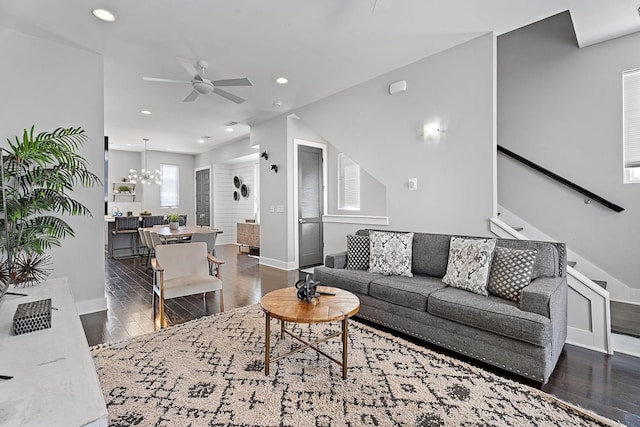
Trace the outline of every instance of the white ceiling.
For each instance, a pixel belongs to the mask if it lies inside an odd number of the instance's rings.
[[[143,149],[142,138],[149,138],[149,150],[170,151],[195,154],[209,150],[216,145],[248,136],[250,125],[315,101],[490,31],[501,34],[566,10],[571,10],[579,42],[583,46],[640,30],[639,3],[626,0],[379,0],[374,10],[375,0],[136,0],[0,0],[0,25],[94,51],[105,56],[105,130],[112,148],[139,151]],[[193,103],[181,102],[191,90],[189,83],[185,85],[142,81],[143,76],[188,80],[189,76],[175,57],[209,61],[208,77],[213,80],[247,76],[253,83],[252,87],[223,88],[248,100],[239,105],[213,94],[201,96]],[[117,18],[116,23],[104,23],[94,18],[90,11],[98,6],[108,8]],[[240,122],[232,133],[226,132],[223,125],[230,121]],[[274,83],[277,76],[287,76],[289,84],[282,86]],[[203,145],[197,139],[205,135],[210,137]],[[152,111],[150,116],[139,114],[142,109]]]

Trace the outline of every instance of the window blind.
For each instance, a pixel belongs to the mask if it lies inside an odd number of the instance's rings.
[[[179,207],[179,165],[161,164],[162,182],[160,190],[160,207],[169,208]]]
[[[623,146],[624,164],[625,168],[633,168],[640,167],[640,69],[629,71],[623,73]]]
[[[360,210],[360,166],[354,162],[347,156],[343,153],[338,153],[338,210]]]

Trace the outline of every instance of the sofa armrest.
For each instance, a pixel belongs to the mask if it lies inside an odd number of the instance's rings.
[[[522,290],[520,305],[521,310],[536,313],[544,316],[553,320],[554,314],[563,316],[566,320],[567,307],[566,306],[568,286],[566,277],[538,277]]]
[[[340,252],[326,255],[325,260],[325,266],[330,268],[343,269],[346,267],[347,259],[347,251]]]

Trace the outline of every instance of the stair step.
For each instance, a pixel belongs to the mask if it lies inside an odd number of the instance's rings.
[[[568,260],[567,265],[573,268],[574,266],[575,268],[576,262],[577,261],[569,261]]]
[[[607,283],[606,281],[592,279],[593,283],[594,282],[604,289],[606,289]]]
[[[640,337],[640,305],[614,301],[610,301],[611,315],[611,328],[612,332],[619,333],[636,337]]]

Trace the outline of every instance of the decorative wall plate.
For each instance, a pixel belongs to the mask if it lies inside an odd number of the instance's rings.
[[[238,191],[234,191],[233,196],[234,200],[237,201],[239,200],[239,195]]]
[[[246,184],[242,184],[241,189],[241,195],[246,198],[248,195],[248,186],[247,188]]]
[[[234,176],[233,180],[235,188],[240,188],[241,184],[241,181],[238,176]]]

